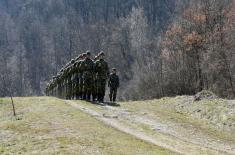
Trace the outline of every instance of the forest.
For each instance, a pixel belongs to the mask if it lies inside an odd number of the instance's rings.
[[[110,68],[117,68],[121,83],[121,87],[118,94],[120,100],[141,100],[179,95],[192,95],[203,90],[210,90],[220,97],[225,98],[235,98],[235,0],[230,0],[0,0],[0,97],[10,96],[35,96],[44,95],[46,84],[65,64],[85,51],[89,50],[94,56],[101,51],[105,52]]]

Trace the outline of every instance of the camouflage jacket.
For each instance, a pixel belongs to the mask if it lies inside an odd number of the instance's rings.
[[[95,62],[95,69],[96,75],[98,78],[107,79],[109,75],[109,69],[108,64],[105,60],[101,59]]]
[[[83,78],[93,78],[94,70],[94,62],[90,59],[86,59],[82,61],[79,67],[81,72],[83,76]]]

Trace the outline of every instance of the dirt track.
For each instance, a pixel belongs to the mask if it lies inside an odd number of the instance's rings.
[[[103,106],[98,106],[94,105],[94,108],[92,108],[83,104],[78,104],[73,101],[64,101],[69,105],[91,115],[97,119],[108,125],[121,131],[153,144],[160,146],[181,154],[211,154],[215,155],[228,154],[235,154],[235,144],[209,136],[199,130],[193,126],[186,128],[175,122],[163,123],[156,118],[151,117],[151,115],[146,113],[135,113],[121,107]],[[141,126],[147,127],[149,129],[145,130]]]

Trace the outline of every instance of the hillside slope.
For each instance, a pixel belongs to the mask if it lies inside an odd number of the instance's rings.
[[[226,100],[218,99],[203,100],[195,102],[192,96],[179,96],[181,97],[164,98],[157,100],[130,102],[121,102],[117,104],[108,103],[105,107],[81,101],[65,101],[53,98],[42,97],[34,98],[16,98],[16,106],[19,120],[14,120],[11,115],[10,106],[8,99],[0,99],[0,139],[4,139],[0,143],[0,153],[5,154],[15,154],[17,153],[30,154],[34,153],[39,154],[55,154],[59,153],[64,154],[127,154],[191,154],[199,155],[204,154],[218,155],[235,154],[235,134],[234,130],[235,116],[235,102]]]
[[[0,154],[67,154],[77,154],[85,155],[89,154],[96,155],[118,155],[122,154],[131,155],[135,154],[139,155],[146,154],[153,155],[157,154],[161,155],[168,154],[177,154],[175,153],[149,143],[144,142],[121,132],[104,124],[92,117],[68,105],[64,104],[64,101],[53,98],[40,97],[38,98],[16,98],[16,107],[19,121],[12,118],[11,109],[8,99],[0,99]]]
[[[112,126],[122,131],[135,136],[139,138],[165,148],[184,154],[210,154],[214,155],[229,154],[235,154],[235,134],[234,130],[235,106],[235,102],[233,101],[218,99],[204,99],[200,101],[194,101],[194,97],[190,96],[178,96],[180,97],[164,98],[156,100],[129,102],[124,102],[120,103],[120,107],[117,105],[113,106],[99,106],[78,101],[77,103],[69,101],[71,106],[83,111]]]

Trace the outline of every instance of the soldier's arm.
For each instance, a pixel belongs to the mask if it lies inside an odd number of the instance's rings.
[[[78,62],[76,68],[76,72],[78,73],[82,72],[80,70],[80,64],[82,63]]]
[[[94,64],[94,72],[97,73],[98,71],[98,62],[97,60]]]
[[[84,66],[82,61],[79,66],[80,72],[82,73],[84,69],[84,67],[82,66]]]
[[[94,74],[96,72],[95,67],[95,62],[92,62],[92,73]]]

